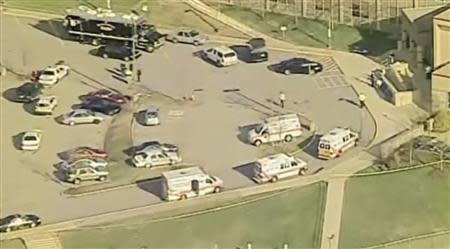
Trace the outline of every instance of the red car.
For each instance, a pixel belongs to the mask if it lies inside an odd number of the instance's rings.
[[[89,93],[86,97],[86,101],[90,101],[97,98],[104,99],[116,104],[122,104],[126,103],[129,99],[129,97],[121,94],[115,93],[109,90],[105,89],[100,89],[100,90],[93,92]]]
[[[83,158],[87,157],[92,158],[98,158],[105,159],[107,158],[107,154],[105,151],[98,149],[86,146],[80,146],[82,147],[78,147],[71,151],[70,156],[70,158],[74,159],[77,158]]]

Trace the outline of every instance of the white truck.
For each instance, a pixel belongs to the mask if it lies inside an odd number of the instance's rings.
[[[188,167],[190,168],[185,168],[166,172],[162,173],[163,192],[162,195],[163,199],[168,200],[166,201],[181,200],[211,193],[217,193],[221,191],[223,186],[223,182],[220,178],[213,176],[207,174],[202,168],[198,167]]]
[[[333,129],[326,134],[321,137],[319,141],[318,148],[318,158],[325,159],[330,159],[338,157],[344,152],[349,149],[356,146],[359,139],[359,134],[347,128],[342,128],[338,127]]]
[[[304,175],[307,169],[307,163],[300,159],[283,153],[279,153],[265,157],[260,159],[255,162],[255,168],[253,180],[258,183],[275,182],[280,179],[298,175]]]
[[[303,131],[299,118],[297,114],[291,113],[293,114],[284,114],[267,118],[265,119],[263,123],[259,124],[253,129],[249,131],[248,136],[248,141],[255,146],[259,146],[264,143],[283,141],[287,142],[291,142],[294,138],[302,135]]]

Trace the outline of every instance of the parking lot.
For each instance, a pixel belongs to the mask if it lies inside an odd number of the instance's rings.
[[[357,106],[357,99],[336,65],[326,57],[313,59],[321,60],[325,68],[324,72],[313,76],[289,75],[276,74],[266,68],[271,64],[296,56],[293,54],[271,51],[269,63],[249,64],[242,62],[231,67],[219,68],[193,55],[203,48],[180,44],[167,44],[157,52],[143,55],[135,66],[142,70],[142,84],[131,86],[113,77],[112,71],[119,67],[120,61],[100,58],[90,54],[94,47],[60,39],[33,27],[35,21],[4,16],[1,21],[2,29],[2,63],[19,72],[28,73],[63,60],[73,69],[70,76],[48,91],[61,99],[56,113],[60,114],[70,110],[71,106],[79,102],[78,96],[98,88],[107,87],[126,92],[148,94],[160,92],[136,104],[136,111],[154,105],[161,109],[161,126],[149,127],[134,123],[128,132],[121,129],[116,136],[131,137],[134,146],[152,139],[179,145],[184,162],[202,166],[208,171],[224,180],[226,188],[235,188],[254,184],[248,177],[248,169],[241,168],[269,152],[286,149],[287,145],[282,144],[273,149],[266,146],[258,149],[244,141],[245,128],[260,121],[267,116],[285,112],[297,112],[311,120],[317,125],[319,133],[323,133],[337,126],[350,127],[361,134],[361,143],[365,144],[371,139],[374,127],[368,113]],[[55,169],[52,165],[58,162],[57,153],[81,145],[90,145],[102,147],[106,144],[110,145],[107,134],[109,121],[97,126],[92,125],[68,127],[56,123],[52,117],[39,117],[28,114],[22,105],[9,101],[5,94],[8,89],[16,87],[24,82],[11,75],[2,79],[2,159],[2,213],[35,212],[50,221],[55,221],[158,202],[160,197],[146,187],[125,189],[79,198],[70,198],[61,194],[70,184],[62,183],[53,173]],[[42,148],[37,153],[25,153],[16,149],[12,140],[18,133],[33,128],[38,128],[44,131]],[[309,163],[312,173],[322,167],[328,168],[335,164],[315,159],[315,149],[313,144],[297,155]],[[278,96],[281,91],[286,94],[286,108],[282,109],[278,104]],[[183,97],[195,95],[195,101],[182,101]],[[126,150],[127,144],[118,143],[113,146]],[[296,141],[289,149],[295,148],[302,141]],[[123,161],[120,165],[135,170]]]

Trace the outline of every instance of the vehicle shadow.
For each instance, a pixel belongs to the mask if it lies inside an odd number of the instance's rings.
[[[67,151],[64,151],[57,153],[58,158],[64,161],[69,160],[70,158],[70,153],[71,151],[69,150],[65,150]]]
[[[61,39],[68,40],[69,36],[65,30],[64,26],[63,25],[63,19],[61,18],[55,18],[57,19],[39,20],[37,24],[31,24],[29,25],[41,31]]]
[[[159,176],[158,178],[154,178],[137,181],[136,183],[139,188],[156,196],[160,198],[161,200],[163,197],[163,195],[162,190],[163,192],[162,184],[162,180]]]
[[[238,172],[246,177],[251,180],[254,176],[254,170],[256,166],[254,162],[250,162],[252,163],[249,163],[241,165],[234,167],[233,166],[233,171],[234,170]]]
[[[13,136],[12,137],[12,141],[13,145],[17,150],[21,150],[21,141],[24,134],[24,132],[21,132]]]
[[[239,60],[245,62],[245,63],[249,63],[250,61],[250,49],[248,46],[244,45],[234,45],[230,46],[230,48],[235,51]]]
[[[23,104],[22,108],[23,106],[24,111],[31,115],[36,116],[45,116],[44,114],[40,115],[38,115],[34,112],[34,108],[35,102],[33,101],[34,102],[24,103]]]
[[[193,56],[196,57],[200,58],[200,59],[206,63],[207,63],[215,67],[220,68],[220,66],[219,66],[214,62],[208,59],[205,54],[202,50],[198,50],[200,51],[193,52]]]
[[[123,150],[123,153],[130,157],[134,155],[137,150],[137,147],[136,146],[132,146],[128,148]]]
[[[304,152],[312,157],[317,158],[317,150],[320,138],[323,135],[319,135],[313,134],[308,138],[304,140],[297,145],[299,149],[300,149]]]
[[[272,65],[268,65],[267,68],[268,70],[273,72],[276,73],[280,73],[279,70],[276,69],[279,67],[279,64],[270,64]]]
[[[145,121],[145,115],[146,111],[144,110],[140,110],[142,111],[139,111],[135,113],[134,112],[134,117],[137,123],[143,126],[147,126],[144,121]]]
[[[5,90],[4,90],[2,94],[2,97],[7,100],[11,102],[18,103],[20,103],[21,102],[17,100],[17,96],[16,91],[17,88],[10,88]]]
[[[238,129],[239,133],[237,134],[237,138],[242,142],[245,144],[251,144],[249,140],[248,139],[248,135],[249,131],[250,131],[258,126],[258,124],[250,124],[252,125],[239,126]]]

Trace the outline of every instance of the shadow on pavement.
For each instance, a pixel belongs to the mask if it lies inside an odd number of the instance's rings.
[[[297,145],[299,149],[301,149],[307,154],[313,157],[313,158],[317,158],[317,150],[320,138],[323,135],[313,135],[308,138],[304,140]]]
[[[31,24],[29,25],[41,31],[61,39],[67,40],[69,37],[63,25],[63,19],[59,18],[58,19],[40,20],[39,20],[37,24]]]
[[[256,163],[253,162],[249,163],[241,165],[234,167],[233,166],[233,170],[237,171],[238,172],[246,177],[251,180],[254,176],[255,168],[255,164]]]
[[[205,54],[202,50],[198,50],[200,51],[193,52],[193,56],[196,57],[200,58],[203,61],[213,66],[218,68],[219,66],[214,62],[208,59]]]
[[[162,184],[162,180],[159,176],[158,178],[147,179],[139,181],[136,182],[138,187],[143,190],[152,194],[160,198],[161,199],[163,198],[162,191],[163,191]]]
[[[23,106],[24,111],[31,115],[35,116],[38,114],[35,114],[34,110],[35,102],[33,101],[34,102],[24,103]],[[38,116],[47,116],[44,114],[40,115]]]
[[[250,61],[250,49],[248,46],[244,45],[233,45],[229,47],[236,52],[238,59],[246,63],[249,63]]]
[[[249,131],[253,129],[259,125],[257,124],[253,124],[249,125],[243,126],[238,127],[239,133],[237,134],[237,138],[242,142],[245,144],[250,144],[250,141],[248,139],[248,135]]]
[[[12,137],[12,142],[14,146],[17,150],[21,150],[21,141],[24,134],[24,132],[21,132],[13,136]]]
[[[16,89],[18,88],[11,88],[4,90],[2,94],[3,98],[11,102],[19,103],[21,102],[17,100]]]

